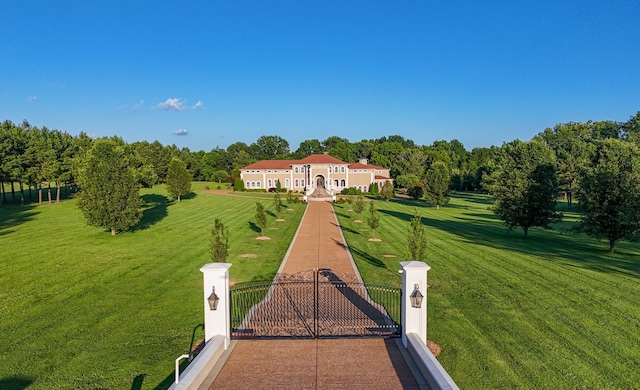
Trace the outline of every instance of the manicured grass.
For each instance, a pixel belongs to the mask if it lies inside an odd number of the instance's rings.
[[[221,218],[230,231],[230,278],[237,282],[272,278],[281,262],[304,212],[305,205],[288,205],[294,211],[283,211],[285,222],[276,222],[271,214],[265,234],[273,239],[259,242],[253,227],[256,199],[209,195],[203,192],[205,184],[215,189],[215,183],[195,183],[193,196],[178,203],[169,201],[163,187],[142,191],[146,204],[143,218],[137,230],[112,237],[101,229],[87,226],[72,200],[54,204],[20,206],[6,205],[0,209],[0,341],[0,389],[21,389],[28,385],[30,389],[94,389],[167,388],[173,381],[174,358],[189,351],[193,335],[196,341],[202,338],[202,275],[198,269],[209,261],[208,247],[210,230],[216,217]],[[266,211],[273,213],[273,202],[265,198]],[[255,258],[243,258],[241,254],[256,254]]]
[[[428,242],[426,262],[432,267],[428,274],[428,337],[444,349],[438,359],[461,388],[537,388],[560,389],[589,388],[637,388],[640,381],[640,249],[639,244],[621,243],[615,255],[609,255],[607,243],[564,231],[578,218],[575,213],[565,210],[565,221],[557,225],[555,230],[531,229],[529,239],[523,239],[521,230],[510,231],[487,209],[492,200],[481,195],[456,194],[449,205],[436,210],[422,202],[407,201],[375,202],[381,216],[381,225],[376,234],[383,242],[368,242],[371,232],[366,231],[366,211],[357,217],[348,204],[336,205],[335,209],[359,269],[366,282],[400,285],[399,262],[407,259],[406,240],[409,222],[417,206],[427,230]],[[353,223],[358,217],[364,223]],[[383,256],[396,255],[397,259]]]

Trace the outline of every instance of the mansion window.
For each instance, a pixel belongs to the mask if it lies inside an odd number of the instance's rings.
[[[305,181],[303,178],[301,181],[301,186],[304,187],[305,185]]]
[[[268,187],[272,187],[272,180],[270,179],[268,179]]]
[[[345,172],[345,168],[343,165],[341,168],[341,173],[344,173]]]
[[[288,178],[286,179],[285,180],[285,187],[288,188],[290,187],[290,182]]]
[[[297,175],[298,171],[298,167],[295,167],[294,169],[294,173],[296,173]]]
[[[346,182],[343,178],[341,181],[341,187],[345,187],[346,186]]]
[[[296,184],[293,186],[298,187],[299,187],[299,180],[297,179],[296,178],[294,183]]]

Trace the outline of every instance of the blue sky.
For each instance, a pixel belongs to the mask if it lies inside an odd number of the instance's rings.
[[[241,141],[250,144],[264,134],[284,137],[294,151],[302,140],[339,136],[354,141],[398,134],[427,146],[437,140],[459,139],[467,148],[496,145],[519,138],[526,141],[547,127],[567,121],[608,120],[626,121],[640,109],[640,4],[636,1],[416,1],[307,1],[5,1],[0,2],[0,119],[60,129],[74,135],[84,131],[93,137],[117,135],[129,142],[148,140],[206,151]]]

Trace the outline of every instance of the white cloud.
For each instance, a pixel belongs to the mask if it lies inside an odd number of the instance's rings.
[[[38,99],[37,96],[29,96],[27,99],[27,101],[31,102],[36,100]]]
[[[186,129],[178,129],[172,134],[182,136],[188,134],[188,130]]]
[[[165,110],[168,111],[183,111],[187,109],[183,99],[175,98],[169,98],[162,102],[158,103],[155,108],[160,108]]]
[[[162,102],[158,103],[154,108],[159,108],[168,111],[179,111],[194,110],[202,106],[203,104],[200,100],[194,105],[190,107],[186,104],[185,100],[180,98],[169,98]]]

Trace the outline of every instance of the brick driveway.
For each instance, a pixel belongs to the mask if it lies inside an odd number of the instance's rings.
[[[425,387],[418,385],[402,356],[396,339],[370,338],[342,338],[305,340],[295,339],[263,340],[242,340],[237,343],[209,389],[338,389],[342,388],[359,389],[416,389]],[[343,280],[362,281],[355,267],[334,213],[331,203],[322,201],[311,201],[288,253],[280,269],[282,273],[293,274],[313,269],[329,270]]]

